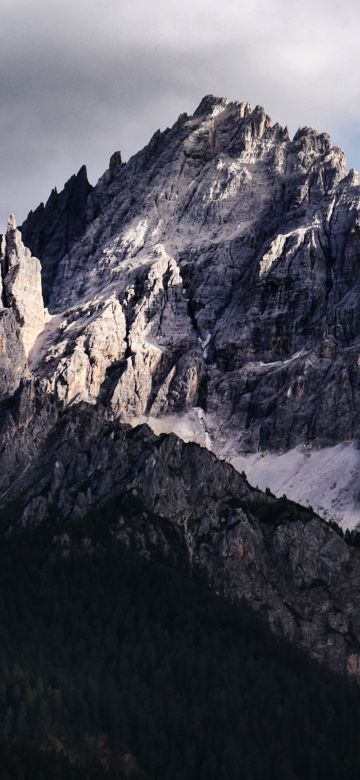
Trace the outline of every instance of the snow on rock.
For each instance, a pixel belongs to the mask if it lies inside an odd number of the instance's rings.
[[[334,520],[345,530],[360,527],[360,451],[353,442],[342,443],[333,447],[313,448],[309,445],[303,445],[283,453],[258,452],[249,454],[240,454],[236,452],[236,443],[228,442],[224,445],[219,444],[212,428],[213,422],[200,407],[196,407],[186,413],[162,416],[158,418],[150,416],[133,419],[132,425],[146,422],[157,435],[161,433],[174,433],[185,442],[195,442],[213,452],[221,459],[226,460],[240,472],[244,471],[250,483],[264,491],[267,487],[278,497],[284,495],[301,504],[312,507],[320,516],[329,521]]]
[[[334,520],[340,524],[344,530],[353,528],[360,524],[360,451],[352,441],[332,447],[314,449],[310,446],[301,446],[280,454],[265,452],[245,455],[231,454],[231,449],[228,445],[221,454],[239,471],[245,471],[249,482],[264,491],[268,486],[277,497],[284,495],[297,502],[306,505],[311,505],[318,514],[328,520]]]
[[[202,353],[205,361],[207,360],[209,352],[209,346],[211,339],[211,333],[207,332],[205,338],[203,339],[202,340],[199,336],[199,341],[201,345],[202,349]]]

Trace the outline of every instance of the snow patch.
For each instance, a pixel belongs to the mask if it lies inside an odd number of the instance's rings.
[[[256,485],[263,490],[268,486],[276,496],[284,495],[303,505],[311,505],[316,512],[326,520],[336,520],[344,529],[356,527],[360,522],[360,500],[359,496],[360,474],[360,452],[352,441],[331,447],[314,449],[309,445],[304,445],[280,454],[266,452],[242,455],[225,448],[221,454],[239,471],[245,471],[251,484]]]
[[[256,363],[248,363],[248,366],[253,370],[257,367],[264,368],[262,367],[269,368],[281,366],[282,367],[291,363],[306,354],[306,350],[303,348],[284,360],[272,361],[269,362],[259,361]]]
[[[204,339],[201,339],[199,336],[199,341],[201,346],[204,360],[206,361],[208,357],[208,353],[209,351],[208,346],[210,342],[211,338],[211,333],[209,332],[208,331]]]
[[[146,422],[155,434],[173,433],[186,442],[195,442],[215,453],[217,457],[230,463],[240,472],[244,471],[250,483],[264,491],[268,486],[277,497],[284,495],[300,504],[310,506],[327,521],[334,520],[345,530],[360,526],[360,451],[352,441],[331,447],[316,449],[309,445],[302,445],[280,454],[267,452],[261,453],[239,454],[236,443],[227,444],[220,448],[213,431],[210,431],[206,413],[201,407],[195,407],[188,412],[181,414],[166,415],[160,418],[148,417],[137,418],[129,422],[133,425]]]
[[[204,434],[205,440],[205,447],[211,451],[213,446],[212,438],[210,433],[206,425],[206,420],[205,411],[200,407],[194,407],[194,412],[196,412],[200,425]]]

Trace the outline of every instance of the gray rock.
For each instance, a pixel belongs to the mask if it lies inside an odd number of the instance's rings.
[[[20,383],[21,378],[26,375],[27,367],[25,354],[19,326],[13,313],[4,307],[0,312],[0,401],[13,395]]]
[[[360,554],[311,511],[251,488],[239,473],[197,445],[185,445],[173,435],[156,438],[147,427],[128,428],[123,422],[146,418],[150,421],[195,416],[204,427],[205,440],[234,441],[238,452],[289,449],[302,442],[321,446],[359,439],[360,313],[360,186],[354,172],[346,173],[343,153],[331,144],[328,136],[303,127],[290,141],[287,130],[273,124],[262,108],[206,96],[192,117],[182,114],[172,128],[155,134],[148,145],[124,165],[116,152],[108,169],[91,191],[83,176],[30,219],[24,231],[40,248],[51,318],[45,323],[39,284],[39,265],[24,248],[13,220],[2,244],[2,301],[0,339],[5,344],[3,394],[9,396],[0,407],[0,504],[10,528],[48,520],[65,526],[98,510],[119,539],[147,556],[160,554],[176,565],[205,574],[210,585],[228,598],[245,599],[267,619],[270,626],[340,673],[350,673],[360,680]],[[18,334],[28,343],[39,335],[30,357],[31,381],[25,376]],[[80,230],[67,230],[78,215]]]
[[[2,282],[2,298],[4,307],[12,311],[19,325],[25,353],[28,356],[39,334],[43,331],[45,324],[45,313],[42,294],[41,271],[40,263],[23,244],[20,231],[16,229],[16,223],[14,215],[10,215],[7,232],[5,236],[0,237],[0,263]]]
[[[70,530],[79,519],[95,512],[119,540],[146,556],[157,555],[182,568],[205,575],[211,587],[229,599],[244,599],[266,619],[274,632],[285,636],[307,651],[310,655],[339,673],[353,675],[360,683],[360,549],[349,546],[332,528],[311,512],[285,499],[278,500],[250,487],[246,480],[230,466],[195,444],[185,444],[174,435],[157,437],[145,426],[131,428],[116,421],[106,422],[95,408],[82,404],[75,405],[62,414],[46,407],[45,427],[39,435],[40,414],[28,414],[34,404],[27,388],[22,408],[13,409],[13,440],[18,440],[22,461],[2,493],[3,522],[20,527],[51,521],[54,526],[54,535]],[[37,450],[24,459],[28,441],[37,444]],[[27,430],[21,425],[24,414],[27,420]]]
[[[360,366],[359,224],[360,187],[354,172],[346,173],[343,151],[331,145],[328,135],[304,127],[290,140],[286,129],[273,125],[263,109],[206,96],[192,117],[183,114],[171,129],[155,133],[148,146],[123,165],[119,152],[112,156],[109,169],[90,193],[84,185],[68,207],[65,192],[44,210],[42,227],[30,216],[24,234],[32,247],[37,234],[51,312],[66,321],[79,317],[79,328],[84,328],[83,307],[113,294],[124,310],[128,349],[122,366],[114,356],[113,383],[106,377],[98,395],[108,398],[109,409],[126,421],[143,414],[161,415],[184,411],[201,400],[215,435],[236,439],[239,451],[278,450],[309,442],[322,446],[359,438]],[[59,344],[66,342],[66,358],[71,365],[77,342],[65,327],[54,333],[35,373],[53,388],[58,367]],[[177,271],[177,283],[171,282],[172,302],[165,305],[167,280],[151,290],[149,280],[163,273],[159,268],[159,252]],[[50,234],[55,224],[62,235],[76,209],[83,222],[76,242],[74,230],[69,244],[56,247]],[[50,286],[47,269],[50,262],[53,278]],[[28,227],[33,219],[35,233],[31,236]],[[164,346],[164,330],[169,336]]]
[[[71,177],[60,193],[53,189],[45,205],[41,203],[35,211],[31,211],[20,228],[24,242],[34,255],[41,258],[44,300],[47,304],[58,262],[71,248],[75,241],[83,235],[86,227],[86,208],[87,200],[92,188],[88,181],[86,167],[82,166],[76,175]]]

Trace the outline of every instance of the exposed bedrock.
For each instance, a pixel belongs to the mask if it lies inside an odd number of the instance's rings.
[[[63,412],[48,403],[44,410],[38,395],[36,413],[33,389],[23,387],[16,404],[8,413],[7,427],[18,447],[19,457],[16,464],[7,461],[8,485],[3,482],[1,490],[2,522],[13,527],[50,521],[55,537],[93,513],[112,529],[114,536],[143,555],[163,557],[176,566],[205,575],[212,588],[230,599],[244,599],[267,620],[274,632],[285,636],[339,673],[354,675],[360,682],[360,550],[350,546],[328,525],[312,512],[284,499],[278,500],[251,487],[243,477],[230,466],[196,444],[185,444],[174,435],[157,437],[145,425],[132,428],[117,421],[107,421],[91,405],[77,404]],[[3,481],[6,452],[0,454],[0,474]]]
[[[189,414],[201,422],[203,440],[220,453],[231,445],[233,453],[278,452],[304,445],[323,447],[359,441],[360,303],[360,187],[356,172],[347,172],[343,152],[331,144],[328,134],[304,127],[290,140],[287,129],[272,123],[262,108],[206,96],[192,116],[181,115],[172,128],[156,132],[148,145],[125,164],[115,152],[105,173],[91,190],[84,170],[26,220],[23,232],[32,251],[39,249],[48,304],[52,315],[31,356],[31,369],[46,391],[55,392],[67,403],[101,400],[109,415],[129,422],[147,418],[151,425],[177,428],[181,416]],[[350,495],[351,506],[358,504],[355,495]]]

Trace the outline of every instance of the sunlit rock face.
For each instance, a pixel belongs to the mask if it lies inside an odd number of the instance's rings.
[[[15,217],[12,213],[9,218],[6,235],[1,238],[0,256],[2,285],[2,295],[3,307],[12,311],[20,328],[25,354],[28,356],[39,334],[43,331],[45,323],[45,313],[42,294],[41,269],[39,260],[31,255],[30,250],[23,245],[20,231],[16,227]]]
[[[27,359],[38,336],[44,330],[46,318],[42,295],[41,267],[38,259],[32,256],[30,250],[25,247],[21,238],[21,233],[17,230],[15,216],[11,214],[8,220],[6,235],[0,236],[0,401],[9,398],[18,388],[22,378],[29,377]]]
[[[32,252],[39,246],[51,318],[32,355],[31,368],[44,387],[57,393],[65,402],[102,400],[108,414],[129,422],[146,418],[154,428],[181,429],[185,414],[187,433],[228,457],[266,451],[281,452],[301,446],[328,447],[359,439],[360,371],[360,287],[359,282],[360,188],[356,173],[347,173],[342,150],[332,146],[328,135],[304,127],[290,140],[287,130],[272,122],[262,108],[206,96],[192,116],[181,115],[172,128],[155,134],[148,145],[125,164],[115,152],[108,169],[93,189],[87,184],[86,171],[73,178],[55,203],[31,214],[23,227]],[[75,215],[78,202],[77,226],[66,246],[54,239]],[[337,511],[334,493],[325,511]],[[357,513],[357,495],[350,496]],[[76,189],[79,199],[69,198]],[[286,491],[291,495],[291,479]]]

